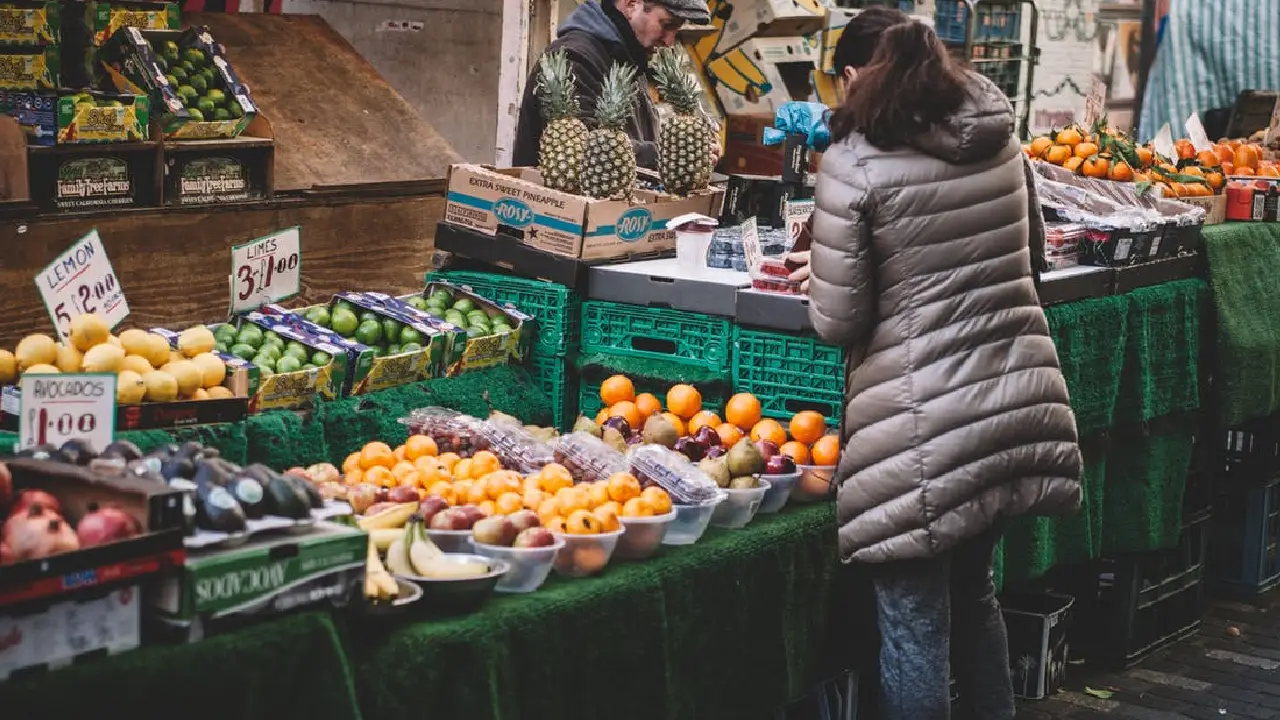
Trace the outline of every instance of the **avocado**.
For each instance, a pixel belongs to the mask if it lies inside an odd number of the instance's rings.
[[[247,520],[244,510],[227,488],[210,483],[196,483],[196,525],[207,530],[230,533],[241,532],[247,528]]]
[[[302,519],[310,517],[310,501],[304,489],[289,481],[286,477],[277,475],[265,487],[268,512],[273,515],[296,519]]]
[[[119,458],[128,462],[132,462],[141,459],[142,455],[141,451],[134,443],[123,440],[118,440],[105,447],[100,456],[101,458],[110,459]]]
[[[236,499],[248,518],[257,519],[263,517],[266,511],[266,500],[264,491],[261,483],[249,475],[241,473],[231,478],[228,488]]]
[[[285,475],[284,477],[302,489],[308,498],[311,508],[316,509],[324,508],[324,500],[315,485],[304,478],[299,477],[295,475]]]
[[[82,466],[87,466],[89,462],[98,456],[97,450],[85,439],[74,438],[65,442],[58,450],[59,454],[64,458],[64,462]]]
[[[195,470],[191,479],[198,485],[210,484],[222,487],[226,487],[230,482],[232,475],[227,472],[225,468],[214,462],[204,461],[199,461],[195,466]]]

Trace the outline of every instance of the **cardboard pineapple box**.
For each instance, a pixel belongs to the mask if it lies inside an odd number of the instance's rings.
[[[726,54],[712,58],[707,62],[706,69],[715,86],[717,94],[727,115],[772,115],[782,104],[792,101],[807,101],[812,94],[811,77],[818,67],[820,52],[818,35],[785,37],[756,37]]]
[[[721,11],[726,16],[717,48],[732,48],[756,37],[800,36],[820,32],[827,14],[827,8],[816,0],[728,0]]]

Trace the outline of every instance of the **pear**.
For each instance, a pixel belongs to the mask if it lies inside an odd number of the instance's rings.
[[[619,452],[625,454],[628,449],[626,439],[617,429],[610,427],[605,427],[602,433],[602,440],[608,445]]]
[[[644,443],[661,445],[668,448],[673,448],[679,438],[677,431],[673,424],[663,416],[656,414],[647,419],[642,432],[642,438]]]
[[[735,478],[763,473],[765,469],[765,459],[755,445],[747,438],[743,438],[734,445],[725,456],[730,474]]]
[[[698,468],[714,481],[717,486],[723,488],[729,486],[731,478],[726,459],[722,458],[705,458],[699,462]]]
[[[573,432],[584,432],[598,438],[602,437],[602,430],[600,425],[590,418],[580,415],[577,419],[572,429]]]

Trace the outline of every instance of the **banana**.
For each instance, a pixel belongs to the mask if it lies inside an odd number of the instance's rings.
[[[407,525],[406,538],[412,538],[408,552],[410,563],[418,576],[431,577],[429,573],[433,562],[443,556],[443,552],[426,537],[420,518],[416,518]]]
[[[384,528],[369,531],[371,543],[376,546],[378,552],[385,552],[396,539],[403,537],[403,531],[399,528]]]
[[[402,503],[382,511],[372,516],[363,517],[357,522],[360,528],[367,531],[386,529],[402,528],[418,507],[418,503]]]
[[[374,573],[373,578],[378,589],[380,598],[386,600],[391,600],[396,598],[399,593],[399,587],[394,577],[384,570],[378,573]]]

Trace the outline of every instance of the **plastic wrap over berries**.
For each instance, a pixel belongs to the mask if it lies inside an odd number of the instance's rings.
[[[717,496],[718,488],[714,481],[682,455],[660,445],[645,444],[632,447],[627,454],[632,473],[644,487],[656,485],[665,490],[678,505],[701,505],[713,501]]]
[[[477,434],[481,445],[498,457],[504,467],[528,474],[537,472],[544,466],[554,461],[551,447],[531,435],[521,426],[516,423],[499,420],[485,420],[475,424]]]
[[[551,445],[555,461],[570,471],[576,482],[593,482],[599,480],[605,480],[617,473],[629,471],[629,465],[625,456],[596,437],[587,433],[579,431],[556,438]]]
[[[738,270],[744,273],[748,270],[743,246],[741,225],[716,229],[708,251],[707,267]],[[776,256],[784,254],[790,250],[792,241],[789,232],[785,229],[759,228],[758,236],[762,254],[766,256]]]
[[[441,453],[452,452],[463,458],[469,458],[477,451],[485,448],[482,439],[478,433],[479,420],[451,409],[439,407],[427,407],[411,411],[408,417],[401,418],[400,422],[406,424],[411,434],[428,435],[434,439]]]

